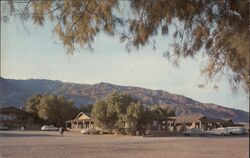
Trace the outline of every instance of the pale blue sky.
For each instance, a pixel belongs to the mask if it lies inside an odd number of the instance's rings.
[[[201,102],[214,103],[227,107],[241,109],[249,112],[248,95],[241,89],[238,94],[233,95],[227,81],[223,79],[219,84],[219,90],[212,89],[214,84],[210,84],[205,88],[200,90],[197,86],[205,81],[200,72],[200,68],[205,64],[206,60],[200,57],[194,59],[182,60],[181,64],[179,68],[174,67],[167,59],[162,57],[162,53],[169,48],[169,41],[168,37],[156,37],[157,49],[153,51],[152,46],[142,48],[138,51],[133,49],[129,54],[125,49],[125,45],[120,43],[118,38],[111,37],[101,34],[97,36],[93,44],[94,52],[79,49],[74,55],[68,55],[55,34],[53,36],[51,25],[47,24],[43,27],[35,26],[30,22],[27,23],[28,30],[27,31],[18,20],[11,20],[8,24],[1,23],[1,76],[5,78],[18,79],[43,79],[60,80],[66,82],[71,82],[93,84],[101,82],[106,82],[119,85],[135,86],[153,89],[160,89],[168,91],[172,93],[181,94]]]

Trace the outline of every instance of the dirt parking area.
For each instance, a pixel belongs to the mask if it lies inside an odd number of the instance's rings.
[[[249,158],[249,139],[247,136],[233,137],[160,137],[148,138],[127,136],[109,135],[96,135],[84,136],[80,133],[74,132],[65,132],[64,136],[60,136],[58,132],[32,131],[0,131],[0,157],[3,158],[78,158],[82,157],[87,158]]]

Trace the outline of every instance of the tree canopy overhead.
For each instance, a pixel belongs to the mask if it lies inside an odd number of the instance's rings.
[[[163,54],[177,66],[180,58],[194,57],[202,53],[209,57],[206,66],[201,72],[206,75],[208,80],[219,79],[223,76],[227,77],[233,90],[237,90],[241,82],[248,93],[249,89],[249,76],[250,72],[249,63],[249,37],[249,1],[245,0],[238,1],[234,0],[133,0],[122,1],[116,0],[38,0],[9,0],[7,5],[9,13],[2,13],[1,20],[8,21],[9,16],[15,16],[23,20],[32,19],[34,24],[43,25],[46,21],[50,21],[55,24],[54,31],[62,42],[68,52],[73,53],[75,48],[79,46],[84,47],[86,46],[90,48],[92,43],[99,32],[103,32],[109,35],[119,36],[121,41],[126,43],[126,48],[130,51],[132,47],[138,49],[143,46],[150,44],[154,44],[154,36],[161,35],[173,38],[170,51],[169,49]],[[170,27],[175,27],[174,31],[170,32]]]

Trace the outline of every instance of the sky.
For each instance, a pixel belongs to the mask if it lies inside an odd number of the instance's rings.
[[[53,32],[51,24],[46,24],[42,27],[33,25],[31,21],[26,22],[24,27],[20,21],[11,19],[8,23],[1,23],[1,76],[5,78],[14,79],[41,79],[60,80],[66,82],[71,82],[87,84],[95,84],[101,82],[105,82],[118,85],[133,86],[142,87],[157,90],[164,90],[169,92],[186,96],[198,101],[206,103],[215,103],[226,107],[239,109],[249,111],[249,104],[248,95],[241,88],[237,94],[233,94],[230,88],[227,80],[222,79],[219,83],[210,83],[204,88],[198,88],[198,85],[204,83],[206,79],[200,74],[201,69],[206,63],[206,57],[198,56],[194,59],[188,59],[182,60],[178,68],[172,65],[167,59],[163,57],[163,52],[170,49],[171,38],[167,36],[163,37],[159,36],[156,37],[156,49],[154,50],[150,45],[137,50],[132,50],[129,54],[125,49],[125,44],[120,42],[117,37],[110,37],[102,33],[97,36],[93,44],[94,52],[84,49],[79,49],[72,55],[66,53],[66,50]],[[213,88],[214,84],[220,86],[217,90]]]

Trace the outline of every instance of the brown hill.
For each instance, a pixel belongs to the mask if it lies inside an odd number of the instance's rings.
[[[126,86],[122,86],[114,85],[106,83],[102,83],[91,85],[85,84],[65,83],[60,81],[42,80],[35,79],[25,80],[16,80],[0,78],[0,106],[8,106],[10,105],[18,107],[25,104],[25,100],[35,93],[48,93],[60,95],[63,95],[75,101],[77,106],[81,105],[85,105],[92,104],[97,100],[105,98],[106,96],[114,91],[121,93],[125,93],[129,94],[140,101],[147,106],[150,106],[155,104],[163,106],[170,106],[176,109],[176,115],[186,114],[190,114],[197,113],[213,117],[225,119],[232,119],[237,122],[249,122],[249,112],[247,112],[240,110],[228,108],[214,104],[208,103],[202,103],[178,94],[172,94],[166,91],[160,90],[152,90],[143,88]]]

